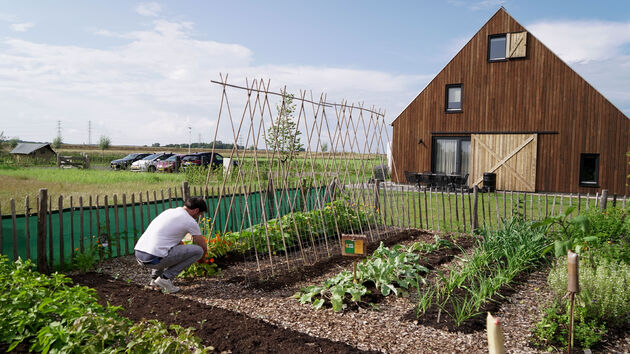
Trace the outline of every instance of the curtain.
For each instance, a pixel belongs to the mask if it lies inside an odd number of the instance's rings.
[[[460,153],[461,159],[460,165],[461,169],[460,176],[464,176],[470,172],[470,141],[462,140],[461,143],[461,149]]]
[[[444,173],[449,174],[457,172],[456,166],[457,160],[457,140],[447,139],[436,139],[436,143],[435,146],[436,150],[435,155],[435,173]]]

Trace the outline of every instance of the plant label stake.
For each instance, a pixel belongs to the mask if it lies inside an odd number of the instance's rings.
[[[571,353],[573,345],[574,319],[574,312],[575,294],[579,293],[579,271],[578,273],[579,256],[575,253],[569,250],[567,255],[568,271],[567,294],[570,299],[570,315],[569,334],[568,353]]]
[[[359,257],[365,255],[365,250],[367,242],[367,237],[364,235],[358,235],[342,234],[341,239],[341,245],[342,255],[345,256]],[[356,258],[353,261],[353,279],[356,284]]]
[[[506,352],[504,345],[504,337],[502,332],[501,325],[499,318],[492,316],[489,311],[487,314],[487,328],[488,350],[489,354],[505,354]]]

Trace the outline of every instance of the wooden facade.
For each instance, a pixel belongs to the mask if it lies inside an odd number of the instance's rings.
[[[604,97],[542,43],[501,8],[472,38],[461,50],[393,122],[393,142],[392,147],[394,180],[404,182],[404,171],[421,172],[434,170],[435,139],[443,137],[463,137],[476,141],[471,143],[469,185],[476,183],[483,172],[487,172],[507,156],[490,152],[479,143],[495,140],[492,144],[509,144],[500,149],[518,148],[519,135],[534,137],[525,147],[528,158],[520,152],[496,169],[498,188],[544,192],[595,193],[607,188],[611,194],[628,194],[630,167],[626,154],[630,149],[630,119]],[[489,62],[489,35],[519,33],[508,37],[508,42],[525,39],[524,57]],[[596,154],[598,161],[597,183],[586,187],[579,182],[582,154]],[[461,84],[461,111],[451,112],[446,111],[447,85]]]

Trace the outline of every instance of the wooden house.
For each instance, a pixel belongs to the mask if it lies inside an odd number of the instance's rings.
[[[49,144],[45,143],[19,143],[10,153],[18,160],[30,159],[34,159],[42,161],[48,160],[52,160],[56,158],[56,153]]]
[[[393,122],[393,180],[405,183],[405,171],[442,173],[468,176],[468,186],[481,185],[484,173],[496,173],[496,189],[537,192],[595,193],[607,188],[610,194],[627,194],[630,170],[626,153],[630,150],[630,120],[620,111],[541,42],[501,8],[491,18]]]

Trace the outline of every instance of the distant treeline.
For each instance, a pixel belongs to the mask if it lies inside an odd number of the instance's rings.
[[[230,143],[224,143],[221,141],[216,141],[214,145],[215,149],[233,149],[234,144]],[[210,149],[213,147],[213,143],[191,143],[189,147],[194,148]],[[188,148],[190,144],[184,143],[186,144],[171,144],[163,145],[164,147],[181,148]],[[241,150],[245,149],[245,147],[237,144],[237,149]],[[158,142],[152,146],[160,146]]]

